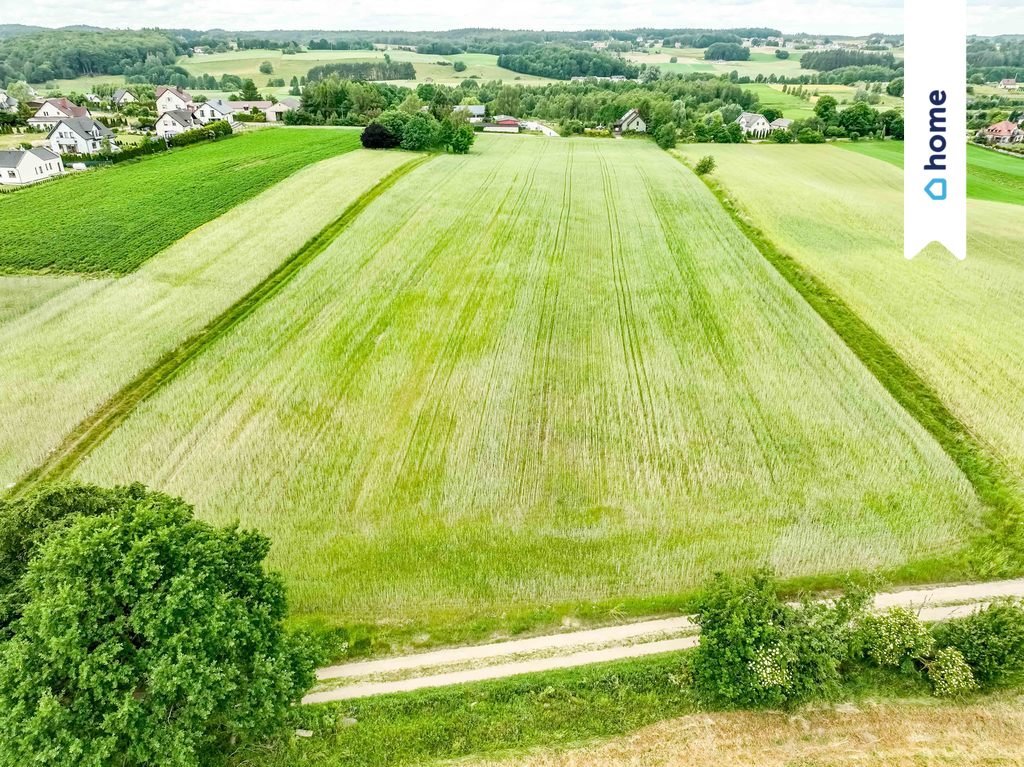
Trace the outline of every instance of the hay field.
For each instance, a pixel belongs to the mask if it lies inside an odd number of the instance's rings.
[[[409,174],[370,205],[336,241],[280,292],[143,405],[83,462],[76,476],[105,484],[134,478],[190,498],[206,519],[258,527],[273,538],[272,564],[286,575],[293,609],[348,621],[455,622],[550,604],[652,600],[686,591],[717,570],[769,563],[788,575],[813,575],[857,566],[891,568],[957,550],[979,511],[965,478],[741,235],[700,181],[650,143],[484,136],[467,157],[440,156]]]
[[[4,488],[41,462],[67,433],[141,371],[198,330],[271,272],[281,261],[338,216],[356,198],[393,169],[416,156],[409,153],[380,154],[359,150],[310,166],[222,216],[198,228],[123,278],[0,275],[0,488]],[[164,216],[180,215],[170,199]],[[177,159],[186,163],[191,155],[183,151]]]
[[[658,66],[662,71],[686,74],[696,72],[708,72],[720,75],[727,75],[733,71],[737,71],[739,76],[748,76],[752,79],[761,74],[767,77],[772,74],[790,77],[804,75],[814,70],[801,69],[799,59],[803,51],[792,51],[789,59],[778,59],[774,53],[774,48],[752,49],[750,61],[712,61],[704,59],[704,49],[672,48],[662,48],[656,52],[638,51],[625,54],[626,58],[637,63],[645,63]],[[678,59],[675,63],[670,62],[672,58]]]
[[[1024,314],[1020,310],[1024,287],[1024,257],[1019,246],[1024,236],[1024,207],[970,199],[968,257],[964,263],[932,251],[907,262],[902,253],[903,178],[901,170],[893,164],[831,146],[703,145],[681,147],[678,153],[692,161],[711,153],[719,163],[714,175],[749,217],[776,245],[823,280],[904,358],[940,396],[945,405],[1013,471],[1024,494],[1024,360],[1019,343],[1024,334]]]

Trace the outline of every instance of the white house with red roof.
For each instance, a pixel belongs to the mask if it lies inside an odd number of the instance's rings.
[[[982,135],[988,142],[998,144],[1004,144],[1019,143],[1024,141],[1024,133],[1018,125],[1012,121],[1006,120],[990,126],[982,131]]]
[[[33,116],[27,121],[30,126],[40,129],[52,129],[63,119],[86,118],[91,117],[91,113],[87,108],[78,106],[65,98],[52,98],[44,100]]]
[[[1013,78],[1008,78],[1000,81],[998,87],[1009,90],[1015,90],[1019,87],[1017,81]]]

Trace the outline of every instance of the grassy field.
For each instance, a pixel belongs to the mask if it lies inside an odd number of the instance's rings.
[[[274,270],[281,261],[327,225],[380,178],[417,155],[405,153],[374,153],[358,150],[310,166],[182,238],[129,275],[116,279],[45,275],[0,275],[0,488],[4,488],[40,463],[65,435],[142,370],[196,332]],[[163,213],[169,220],[183,213],[172,206]],[[186,151],[174,156],[187,164],[193,155]]]
[[[719,161],[715,176],[739,205],[748,219],[782,250],[822,280],[904,358],[966,427],[1006,466],[1022,496],[1024,489],[1024,359],[1017,349],[1024,325],[1019,307],[1024,288],[1024,268],[1019,249],[1024,217],[1019,206],[972,200],[969,204],[969,252],[965,263],[933,251],[907,262],[902,256],[902,173],[894,165],[830,146],[686,146],[679,153],[692,161],[710,152]]]
[[[413,172],[367,209],[337,240],[278,295],[141,407],[82,464],[78,477],[106,483],[136,478],[193,500],[205,518],[260,527],[274,539],[273,564],[286,574],[294,609],[344,621],[455,622],[552,604],[607,603],[646,608],[693,586],[715,570],[767,563],[788,575],[814,575],[858,566],[892,568],[951,552],[962,544],[979,509],[964,477],[744,239],[697,179],[647,142],[550,141],[533,138],[485,137],[469,157],[442,156]]]
[[[763,83],[759,84],[742,85],[744,90],[748,90],[757,95],[762,108],[771,107],[782,111],[784,117],[794,120],[801,120],[814,116],[814,98],[806,100],[782,91],[781,86],[777,86]]]
[[[970,144],[967,149],[968,181],[968,197],[975,199],[1024,205],[1024,157],[1014,157],[987,150]],[[888,162],[898,167],[903,168],[903,144],[899,142],[843,142],[836,145],[870,157]]]
[[[126,274],[137,268],[149,258],[197,228],[309,164],[355,149],[359,144],[358,132],[343,130],[258,130],[213,143],[190,147],[86,173],[0,197],[0,217],[4,222],[4,247],[0,255],[0,272],[41,271]],[[43,222],[44,211],[61,210],[61,215]],[[88,204],[66,206],[67,199],[88,200]]]
[[[789,59],[779,59],[775,56],[774,49],[764,48],[752,50],[750,61],[709,61],[704,59],[704,49],[684,49],[664,48],[654,52],[641,51],[626,54],[626,58],[637,63],[645,63],[658,66],[662,71],[679,73],[708,72],[716,74],[728,74],[733,71],[737,71],[739,76],[748,76],[753,79],[759,74],[766,76],[773,74],[791,77],[806,74],[812,70],[801,69],[799,59],[802,52],[792,51]],[[672,58],[678,59],[675,63],[670,62]]]

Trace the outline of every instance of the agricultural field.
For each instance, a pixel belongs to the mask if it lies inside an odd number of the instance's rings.
[[[177,149],[156,156],[75,175],[60,180],[0,196],[0,218],[4,223],[4,247],[0,255],[0,272],[64,272],[124,274],[135,270],[146,260],[199,227],[309,164],[358,148],[358,131],[333,129],[272,129],[255,131],[216,142]],[[40,211],[61,210],[61,214],[40,227]],[[68,199],[89,200],[88,204],[67,206]]]
[[[816,99],[812,98],[806,99],[782,91],[782,87],[763,83],[759,84],[744,84],[742,88],[757,95],[762,108],[772,107],[783,112],[784,117],[794,120],[802,120],[814,116],[814,104]],[[806,88],[806,90],[811,90],[813,86]]]
[[[601,603],[639,611],[692,588],[714,571],[769,563],[786,575],[814,576],[859,566],[896,570],[938,562],[963,546],[981,510],[972,487],[928,434],[902,410],[743,236],[698,179],[650,143],[483,136],[469,156],[442,155],[415,169],[378,198],[290,282],[141,405],[79,464],[77,478],[106,484],[136,479],[192,500],[203,518],[261,528],[273,539],[272,564],[284,573],[293,610],[342,622],[365,621],[430,627],[550,605]]]
[[[859,153],[885,154],[897,150],[854,144],[849,152],[834,146],[722,145],[686,146],[677,151],[690,162],[711,153],[719,164],[714,176],[751,222],[779,248],[822,280],[907,361],[963,424],[1006,466],[1018,488],[1024,487],[1024,432],[1019,415],[1024,411],[1024,358],[1018,348],[1024,325],[1019,303],[1024,292],[1024,267],[1020,253],[1024,207],[985,200],[969,200],[969,257],[961,263],[944,253],[930,251],[909,261],[902,254],[903,179],[899,167]]]
[[[723,75],[736,71],[739,76],[748,76],[753,79],[759,74],[766,76],[773,74],[791,77],[809,73],[813,70],[801,69],[799,60],[802,52],[792,51],[789,59],[777,59],[773,48],[752,49],[750,61],[709,61],[704,59],[704,49],[687,49],[661,48],[657,52],[637,51],[624,55],[628,60],[658,66],[665,72],[683,73],[706,72]],[[678,62],[672,63],[671,58],[676,58]]]
[[[995,152],[973,145],[968,145],[967,152],[968,180],[968,196],[975,199],[1024,205],[1024,159]],[[841,142],[838,146],[903,167],[903,144],[899,142]]]
[[[0,275],[0,488],[7,487],[42,462],[72,429],[142,371],[221,314],[382,178],[417,156],[410,153],[374,153],[359,149],[313,164],[184,236],[125,276]],[[166,189],[155,227],[189,214]],[[159,161],[149,158],[133,166],[90,175],[111,177]],[[96,219],[90,229],[111,232],[119,219]],[[121,207],[94,206],[94,215],[121,216]],[[173,156],[186,167],[200,149],[188,149]],[[69,235],[77,241],[88,238],[90,231],[83,229]],[[39,223],[39,234],[65,219]],[[78,179],[51,183],[55,189]],[[208,169],[209,165],[199,153],[197,162]],[[110,252],[101,247],[96,256]],[[149,215],[140,207],[137,216]]]

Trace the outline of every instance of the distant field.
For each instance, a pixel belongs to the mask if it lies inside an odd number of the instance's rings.
[[[645,63],[659,66],[665,72],[689,73],[696,72],[709,72],[717,74],[727,74],[736,70],[739,75],[753,78],[760,74],[767,76],[772,74],[791,76],[797,76],[813,71],[801,69],[799,61],[801,52],[792,51],[789,59],[783,60],[776,57],[773,49],[753,49],[750,61],[709,61],[704,59],[704,49],[685,49],[663,48],[656,52],[637,52],[626,54],[626,58],[637,63]],[[676,64],[671,62],[671,58],[677,58]]]
[[[691,161],[711,153],[719,163],[715,175],[751,220],[781,249],[826,282],[862,318],[889,342],[938,394],[947,407],[1008,466],[1024,495],[1024,360],[1019,343],[1024,334],[1024,314],[1020,310],[1024,287],[1024,260],[1020,246],[1024,229],[1024,210],[1020,206],[975,200],[969,202],[969,244],[967,261],[960,263],[947,254],[931,252],[906,261],[902,252],[903,179],[899,167],[857,153],[892,154],[896,145],[854,144],[849,152],[830,146],[711,145],[685,146],[678,151]]]
[[[40,463],[69,431],[139,373],[224,311],[387,173],[417,156],[411,153],[373,153],[361,149],[313,164],[190,233],[121,278],[56,275],[0,275],[0,490]],[[186,150],[176,156],[179,163],[204,162]],[[169,222],[188,213],[178,208],[163,209]],[[38,221],[40,236],[59,218]],[[69,235],[75,237],[93,236],[88,229]]]
[[[777,87],[767,84],[751,84],[742,86],[743,90],[748,90],[757,95],[762,107],[771,107],[781,110],[785,118],[796,120],[806,119],[814,115],[814,99],[805,100],[797,96],[782,92],[781,86]]]
[[[649,142],[483,137],[468,157],[440,156],[410,174],[368,207],[332,245],[274,297],[142,406],[83,462],[78,477],[105,483],[137,479],[193,500],[204,518],[258,527],[273,538],[272,564],[286,575],[293,608],[346,621],[450,623],[561,604],[647,605],[695,586],[713,571],[769,563],[787,575],[830,573],[852,567],[894,568],[955,551],[979,511],[967,480],[747,242],[699,181]]]
[[[1024,205],[1024,159],[995,152],[968,144],[967,151],[968,183],[968,197],[975,199]],[[888,162],[899,167],[903,168],[903,144],[899,142],[840,142],[837,146]]]
[[[0,272],[46,271],[128,273],[150,257],[198,227],[309,164],[356,148],[359,144],[358,131],[273,129],[260,131],[84,173],[0,197],[0,218],[4,225],[4,246],[0,253]],[[80,200],[82,204],[68,205],[67,200]],[[60,216],[47,215],[60,209]]]

